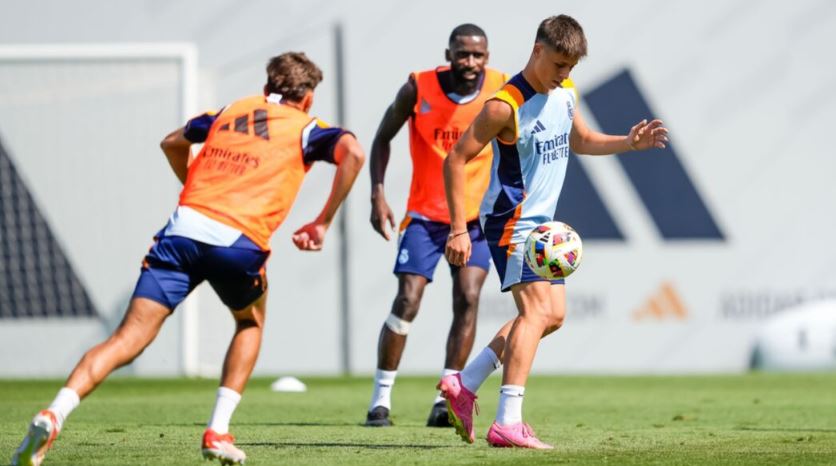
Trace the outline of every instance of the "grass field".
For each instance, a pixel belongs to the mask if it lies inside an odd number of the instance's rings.
[[[523,413],[542,439],[557,446],[552,452],[492,449],[482,440],[495,412],[499,380],[491,377],[481,391],[482,415],[476,419],[477,442],[472,446],[461,442],[450,429],[427,428],[423,426],[433,397],[434,378],[399,377],[393,394],[395,427],[379,429],[361,427],[370,393],[370,378],[307,378],[308,392],[303,394],[272,393],[267,379],[253,379],[233,419],[233,430],[251,465],[294,464],[607,464],[799,464],[836,464],[836,374],[798,375],[753,374],[742,376],[637,377],[534,377],[529,381]],[[107,382],[74,412],[44,463],[48,465],[202,464],[198,444],[213,403],[216,382],[208,380],[144,380],[116,378]],[[52,399],[61,381],[0,381],[0,464],[8,459],[21,439],[30,417]]]

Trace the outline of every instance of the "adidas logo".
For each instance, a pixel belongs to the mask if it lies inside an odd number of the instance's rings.
[[[544,131],[546,128],[544,124],[538,119],[535,124],[533,129],[531,133],[532,136],[537,133]]]
[[[649,298],[645,304],[633,313],[633,319],[638,321],[645,320],[653,320],[658,321],[670,318],[678,320],[685,320],[688,316],[688,312],[681,299],[670,283],[664,282],[655,294]]]

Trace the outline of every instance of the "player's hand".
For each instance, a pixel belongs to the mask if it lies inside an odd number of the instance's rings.
[[[448,262],[452,265],[460,267],[464,267],[470,258],[472,246],[469,233],[465,232],[448,238],[445,249],[445,255]]]
[[[311,222],[298,229],[292,236],[292,240],[296,247],[303,251],[317,251],[321,250],[324,242],[325,235],[327,231],[327,225],[317,222]]]
[[[395,220],[394,215],[384,197],[381,195],[379,196],[373,196],[371,201],[372,205],[370,221],[375,231],[379,233],[382,237],[388,241],[390,240],[390,231],[395,232]],[[386,228],[388,223],[390,228]]]
[[[628,142],[631,149],[636,150],[644,150],[652,148],[665,148],[666,146],[668,129],[664,127],[661,120],[655,119],[648,123],[647,120],[643,120],[636,125],[632,127],[628,136]]]

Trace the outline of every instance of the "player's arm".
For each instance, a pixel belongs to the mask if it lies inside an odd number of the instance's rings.
[[[506,136],[502,139],[510,140],[514,139],[515,123],[512,109],[508,104],[499,100],[489,100],[470,126],[459,139],[444,161],[444,177],[446,194],[451,220],[451,227],[445,251],[448,262],[453,265],[464,266],[470,257],[471,244],[467,228],[464,205],[466,183],[465,164],[477,156],[492,139],[498,136]]]
[[[365,160],[364,151],[352,133],[343,133],[339,138],[333,148],[333,160],[337,167],[329,197],[320,213],[314,221],[302,227],[293,234],[292,239],[295,245],[301,250],[316,251],[322,249],[325,235],[337,212],[350,190]]]
[[[167,135],[161,142],[160,146],[167,159],[172,170],[181,183],[185,184],[188,167],[188,162],[190,153],[190,149],[192,142],[185,138],[184,133],[184,127],[181,127]]]
[[[208,136],[209,130],[216,119],[220,112],[206,112],[188,121],[186,125],[170,133],[161,141],[160,146],[166,156],[171,167],[178,179],[185,185],[188,170],[188,163],[190,155],[190,149],[192,144],[205,142]]]
[[[411,115],[417,98],[417,91],[413,80],[409,79],[400,89],[394,101],[386,110],[375,135],[371,149],[370,167],[371,183],[371,212],[370,221],[374,229],[388,241],[391,236],[386,226],[387,222],[391,229],[395,229],[395,219],[391,209],[386,201],[384,193],[384,178],[391,151],[391,141],[396,135]]]
[[[570,138],[570,147],[576,154],[597,155],[605,155],[654,148],[664,148],[667,141],[667,128],[663,127],[662,121],[657,119],[651,121],[643,120],[631,128],[629,135],[610,135],[595,131],[588,127],[580,111],[576,107]]]

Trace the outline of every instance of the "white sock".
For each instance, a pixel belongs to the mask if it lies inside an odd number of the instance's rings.
[[[476,393],[488,376],[501,366],[501,363],[496,355],[490,347],[485,347],[461,372],[462,384],[473,393]]]
[[[223,386],[218,389],[214,408],[207,427],[220,434],[228,433],[229,429],[229,425],[232,415],[241,399],[241,394],[229,388]]]
[[[460,372],[459,370],[444,368],[441,374],[442,378],[449,375],[455,374]],[[446,401],[445,400],[445,398],[441,396],[441,392],[439,390],[436,395],[435,399],[433,402],[434,405],[440,402]]]
[[[80,398],[76,391],[67,387],[62,387],[48,409],[55,414],[56,417],[58,430],[60,431],[65,420],[69,415],[80,403]]]
[[[374,385],[374,389],[368,411],[370,411],[377,406],[382,406],[388,409],[391,409],[391,393],[395,380],[397,374],[397,370],[393,371],[388,371],[377,369],[375,374]]]
[[[500,388],[500,397],[496,419],[496,422],[500,425],[508,425],[522,422],[522,406],[525,388],[526,387],[514,385],[502,385]]]

